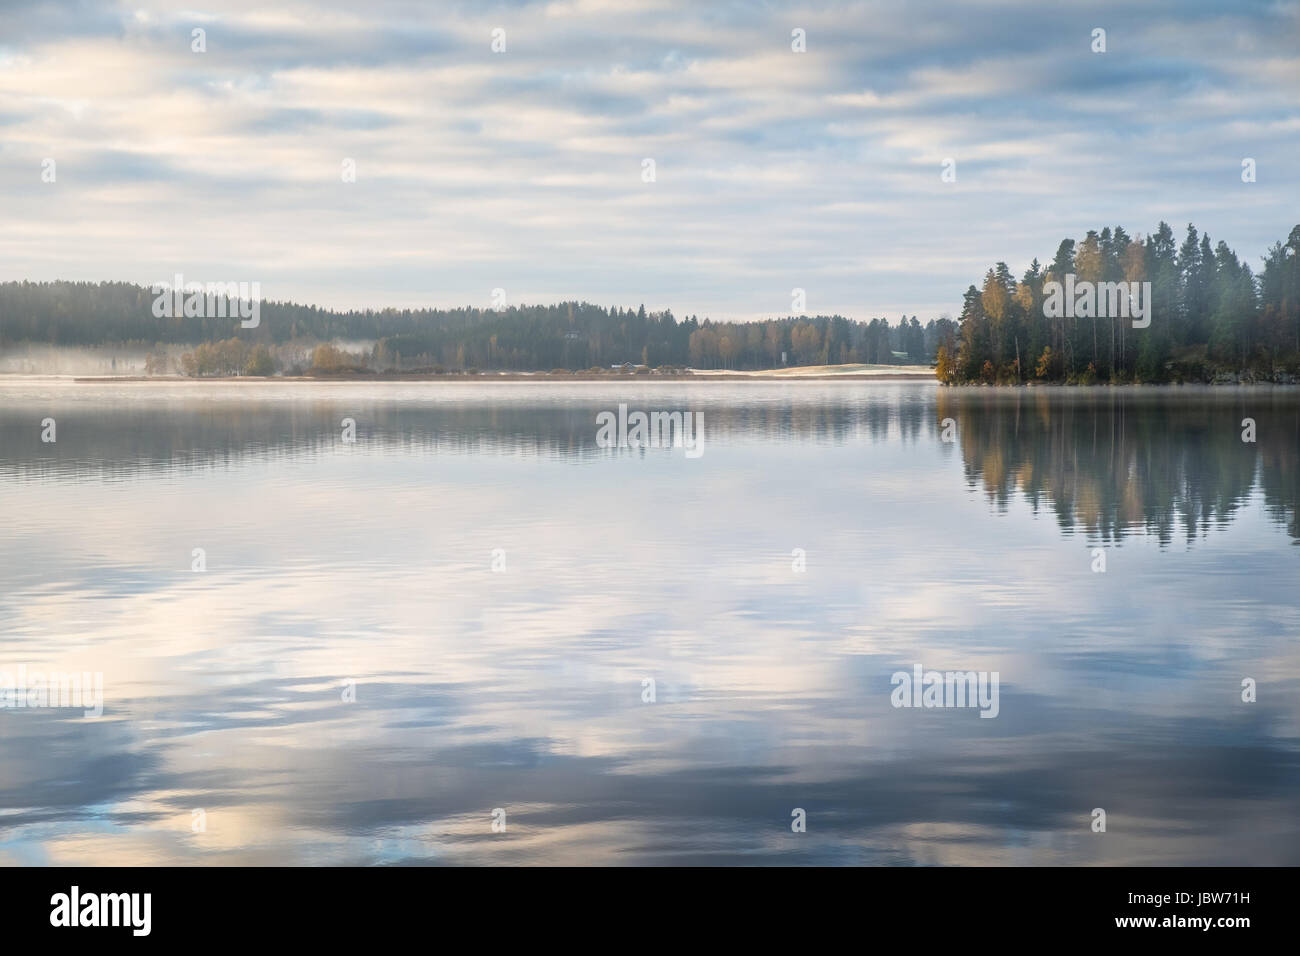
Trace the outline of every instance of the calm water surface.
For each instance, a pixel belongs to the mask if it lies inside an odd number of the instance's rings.
[[[1300,397],[1288,390],[942,390],[928,383],[678,384],[90,384],[0,379],[0,668],[103,672],[104,715],[92,720],[73,709],[0,709],[0,860],[11,864],[342,863],[1300,864],[1300,518]],[[594,416],[623,402],[631,409],[702,411],[705,451],[598,449]],[[892,708],[890,676],[914,666],[1000,673],[1000,711]],[[791,833],[791,809],[807,810],[807,833]],[[57,420],[57,443],[40,442],[44,417]],[[1257,421],[1258,442],[1241,442],[1242,418]],[[356,443],[341,441],[341,419],[356,420]],[[1107,810],[1107,833],[1091,832],[1096,807]],[[506,833],[492,832],[492,809],[506,810]],[[1257,681],[1257,702],[1241,701],[1246,677]],[[206,552],[206,572],[191,571],[194,548]]]

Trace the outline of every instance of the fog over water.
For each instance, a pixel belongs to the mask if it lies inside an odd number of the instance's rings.
[[[48,346],[37,343],[21,342],[0,349],[0,374],[14,374],[48,376],[98,376],[143,374],[145,370],[145,359],[151,348],[116,345],[97,347]]]

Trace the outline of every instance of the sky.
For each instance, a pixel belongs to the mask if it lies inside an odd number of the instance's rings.
[[[1034,257],[1050,261],[1060,240],[1111,224],[1145,235],[1166,219],[1181,241],[1190,220],[1253,264],[1300,221],[1300,1],[1021,2],[767,3],[601,0],[495,3],[228,2],[208,5],[80,0],[0,3],[0,280],[259,281],[263,298],[342,308],[490,306],[497,288],[508,305],[579,300],[727,320],[788,315],[801,288],[809,314],[932,318],[959,314],[962,292],[999,259],[1019,275]],[[1254,159],[1255,182],[1243,182],[1244,159]]]

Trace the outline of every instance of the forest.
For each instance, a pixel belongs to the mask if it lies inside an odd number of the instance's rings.
[[[156,317],[151,307],[155,296],[148,287],[124,283],[12,282],[0,284],[0,348],[22,342],[67,346],[137,345],[153,349],[148,369],[154,374],[221,375],[365,371],[579,370],[625,363],[655,367],[688,366],[699,369],[769,369],[783,366],[841,364],[932,364],[942,341],[952,341],[957,325],[946,317],[921,325],[917,318],[854,320],[840,316],[788,317],[746,322],[716,322],[691,315],[679,321],[670,310],[659,312],[575,302],[494,309],[394,309],[339,312],[287,302],[262,302],[259,327],[244,329],[236,318]],[[190,346],[194,349],[178,356],[176,346]]]
[[[755,370],[794,366],[850,364],[932,365],[943,384],[1100,383],[1254,381],[1295,382],[1300,370],[1300,227],[1270,248],[1257,275],[1223,240],[1216,242],[1189,223],[1182,243],[1163,220],[1147,237],[1111,227],[1062,241],[1046,267],[1035,258],[1018,281],[1001,261],[965,292],[958,322],[945,317],[922,324],[916,318],[856,320],[837,315],[726,322],[585,302],[516,306],[499,310],[474,308],[338,311],[288,302],[262,302],[260,325],[244,329],[238,319],[156,315],[150,287],[118,282],[0,282],[0,350],[25,342],[51,346],[131,346],[149,350],[146,373],[212,376],[497,371],[578,371],[628,363],[642,367]],[[1054,282],[1073,288],[1125,283],[1144,289],[1149,326],[1103,309],[1052,308]]]
[[[967,288],[955,340],[941,342],[937,350],[936,375],[944,383],[1020,384],[1034,381],[1079,384],[1148,382],[1295,381],[1300,366],[1300,224],[1269,249],[1258,276],[1221,240],[1216,243],[1189,223],[1182,243],[1163,220],[1149,236],[1131,236],[1121,227],[1089,231],[1082,241],[1064,239],[1046,268],[1035,258],[1018,282],[1003,261],[988,270],[981,285]],[[1068,276],[1081,283],[1149,283],[1150,326],[1138,329],[1127,316],[1089,314],[1068,316],[1046,306],[1045,284],[1065,281]]]

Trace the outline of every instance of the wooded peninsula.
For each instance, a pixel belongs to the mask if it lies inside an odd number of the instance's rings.
[[[1046,268],[1036,258],[1018,281],[1001,261],[965,292],[959,318],[857,320],[838,315],[797,315],[745,322],[728,322],[578,301],[497,308],[333,310],[287,302],[261,302],[255,328],[239,322],[232,302],[184,316],[158,306],[158,288],[119,282],[0,282],[0,355],[25,347],[133,347],[144,356],[144,374],[201,377],[274,376],[460,375],[481,372],[607,373],[611,368],[627,371],[762,371],[805,366],[930,365],[943,384],[1238,382],[1296,382],[1300,374],[1300,224],[1268,250],[1258,275],[1227,246],[1189,224],[1182,244],[1163,221],[1148,237],[1109,227],[1061,242]]]

